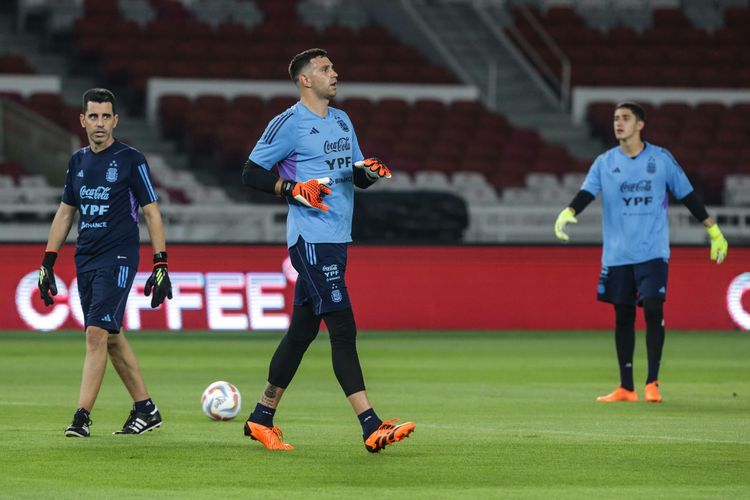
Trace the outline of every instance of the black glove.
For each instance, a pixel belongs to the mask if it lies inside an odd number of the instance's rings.
[[[38,284],[40,295],[46,306],[54,305],[54,301],[50,295],[55,296],[58,294],[53,269],[54,264],[57,257],[57,253],[52,251],[46,251],[43,260],[39,275]]]
[[[153,261],[154,263],[153,270],[145,285],[144,292],[145,296],[150,296],[153,288],[153,295],[151,301],[151,307],[155,308],[164,302],[165,298],[172,299],[172,289],[168,273],[167,252],[161,252],[154,255]]]

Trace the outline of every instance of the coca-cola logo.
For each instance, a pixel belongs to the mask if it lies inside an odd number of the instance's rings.
[[[636,182],[623,182],[620,186],[620,192],[623,193],[646,192],[650,192],[652,189],[652,180],[640,180]]]
[[[108,200],[111,187],[107,187],[99,186],[95,188],[88,188],[84,184],[80,189],[79,193],[81,199]]]
[[[351,149],[351,143],[349,137],[345,137],[332,142],[330,141],[325,141],[324,146],[324,153],[326,154],[334,152],[338,152],[347,151]]]

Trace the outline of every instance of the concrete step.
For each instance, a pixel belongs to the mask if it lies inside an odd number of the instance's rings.
[[[63,75],[68,73],[68,64],[64,59],[58,56],[33,53],[25,53],[26,58],[32,66],[36,69],[39,74],[46,75]]]
[[[571,124],[571,120],[568,114],[555,111],[550,111],[549,108],[546,112],[540,113],[529,113],[519,118],[519,122],[523,123],[527,126],[558,128],[562,127],[566,128],[579,130],[580,133],[588,135],[589,131],[588,127],[584,125],[575,125]]]
[[[95,82],[91,79],[87,77],[79,77],[66,75],[62,81],[62,92],[63,98],[68,104],[75,105],[80,105],[82,96],[85,91],[95,86]]]

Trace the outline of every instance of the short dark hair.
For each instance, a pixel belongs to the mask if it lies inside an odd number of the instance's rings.
[[[116,114],[115,100],[115,96],[110,90],[103,88],[93,88],[88,90],[83,94],[82,101],[82,114],[85,114],[87,109],[87,103],[90,102],[102,103],[109,102],[112,104],[112,109],[113,115]]]
[[[633,101],[624,101],[617,104],[615,108],[615,111],[619,109],[624,108],[631,110],[638,120],[645,122],[645,112],[643,108],[637,103]]]
[[[323,57],[327,56],[327,51],[320,48],[310,48],[294,56],[291,61],[288,69],[291,80],[296,84],[299,75],[304,67],[308,65],[312,59],[319,57]]]

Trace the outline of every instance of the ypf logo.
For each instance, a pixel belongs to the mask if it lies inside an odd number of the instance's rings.
[[[750,330],[750,312],[744,308],[742,302],[743,296],[746,292],[750,292],[750,272],[739,274],[730,284],[727,293],[727,307],[731,317],[737,325],[746,330]]]

